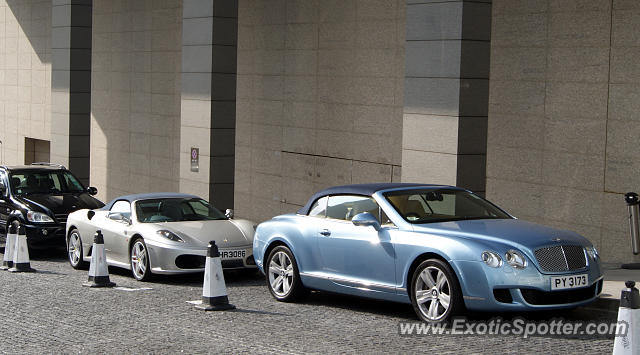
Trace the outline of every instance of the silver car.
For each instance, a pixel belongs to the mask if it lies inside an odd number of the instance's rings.
[[[69,215],[66,226],[66,237],[69,263],[76,269],[83,268],[91,258],[91,250],[96,232],[100,230],[103,235],[108,265],[120,267],[131,270],[134,277],[141,281],[147,280],[153,274],[166,274],[202,272],[204,268],[208,243],[214,239],[219,248],[224,269],[256,268],[252,252],[252,247],[255,225],[251,220],[233,219],[233,212],[228,209],[226,215],[199,197],[187,194],[171,193],[151,193],[117,197],[102,208],[91,210],[85,209],[74,212]]]

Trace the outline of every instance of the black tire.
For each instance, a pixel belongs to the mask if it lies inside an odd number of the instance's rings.
[[[428,259],[419,264],[412,276],[409,291],[412,304],[417,316],[423,321],[433,323],[448,322],[452,317],[461,313],[464,309],[464,305],[460,286],[457,278],[454,272],[448,264],[438,259]],[[420,291],[422,297],[418,297],[418,291]],[[445,280],[439,279],[445,276]],[[446,302],[448,298],[448,305]]]
[[[76,228],[70,229],[70,231],[66,241],[67,249],[67,256],[70,264],[74,269],[79,270],[86,269],[87,263],[83,260],[84,252],[83,254],[82,240],[79,232]]]
[[[148,250],[144,241],[142,237],[136,237],[133,241],[130,248],[129,253],[130,264],[133,276],[136,280],[141,281],[148,281],[151,279],[152,275],[150,268],[150,262],[149,257]],[[134,261],[138,261],[137,263]]]
[[[273,297],[277,300],[283,302],[293,302],[300,299],[306,295],[307,291],[301,281],[296,261],[291,251],[285,246],[276,246],[270,253],[267,259],[264,267],[266,276],[267,285]],[[284,269],[279,272],[272,268],[272,265],[279,267],[285,265]]]

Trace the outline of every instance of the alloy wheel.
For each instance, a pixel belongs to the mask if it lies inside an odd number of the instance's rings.
[[[428,266],[422,270],[416,283],[414,296],[419,309],[424,316],[431,321],[437,321],[443,318],[450,306],[451,298],[451,289],[450,282],[444,272],[439,268],[435,266]]]
[[[287,254],[283,251],[279,251],[272,256],[269,265],[269,281],[272,291],[279,297],[285,297],[290,291],[293,283],[294,271],[293,264]]]
[[[75,231],[70,234],[68,245],[68,254],[69,260],[72,266],[77,266],[80,264],[82,256],[82,249],[80,237],[77,231]]]
[[[146,275],[148,265],[147,260],[147,252],[145,244],[141,240],[137,240],[132,247],[131,252],[131,261],[132,271],[135,277],[139,280],[143,279]]]

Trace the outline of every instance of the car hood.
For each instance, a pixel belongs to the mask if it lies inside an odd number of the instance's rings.
[[[44,211],[48,210],[55,214],[67,214],[80,209],[93,209],[103,207],[102,203],[87,193],[79,193],[75,194],[35,194],[24,196],[20,196],[15,199],[32,208]]]
[[[187,241],[197,246],[206,247],[210,241],[214,240],[219,248],[245,247],[252,244],[253,238],[252,228],[250,234],[243,225],[241,221],[231,220],[211,220],[209,221],[196,221],[170,222],[158,223],[159,229],[168,229],[175,232]]]
[[[590,246],[591,244],[587,239],[574,232],[550,227],[516,219],[486,219],[480,220],[456,221],[414,225],[415,232],[422,232],[447,236],[455,236],[463,238],[508,244],[517,247],[524,247],[534,250],[541,247],[554,245],[569,244],[585,246]]]

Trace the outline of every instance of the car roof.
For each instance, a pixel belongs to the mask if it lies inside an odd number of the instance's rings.
[[[306,215],[308,213],[313,203],[320,198],[329,195],[357,195],[370,196],[377,192],[382,191],[398,189],[415,188],[442,188],[440,187],[457,188],[453,186],[429,184],[411,183],[371,183],[367,184],[355,184],[335,186],[324,189],[317,192],[309,199],[305,206],[304,206],[296,213]]]
[[[105,210],[110,210],[113,204],[117,201],[124,200],[130,202],[141,200],[153,199],[172,198],[201,198],[195,195],[182,193],[168,192],[156,192],[154,193],[147,193],[135,194],[120,196],[115,198],[105,205],[102,209]]]
[[[68,170],[64,168],[64,167],[56,165],[16,165],[12,166],[4,166],[0,167],[8,171],[27,170]]]

